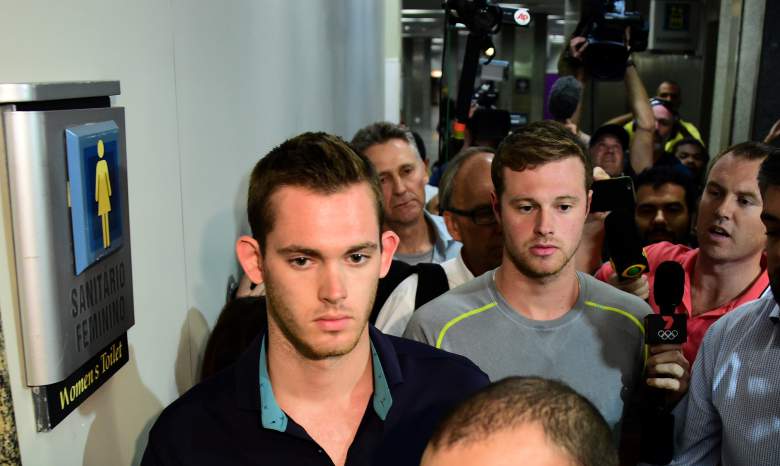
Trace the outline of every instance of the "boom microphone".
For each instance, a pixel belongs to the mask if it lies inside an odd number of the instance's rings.
[[[551,89],[548,104],[548,110],[555,120],[562,121],[571,117],[575,112],[580,99],[582,89],[582,85],[577,79],[572,76],[565,76],[556,80]]]
[[[633,212],[621,209],[610,212],[605,221],[606,240],[610,261],[617,275],[619,281],[623,282],[638,278],[642,273],[648,269],[648,263],[642,247],[642,242],[635,223]]]

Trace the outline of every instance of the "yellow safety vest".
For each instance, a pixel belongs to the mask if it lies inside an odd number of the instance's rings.
[[[665,145],[665,152],[671,152],[677,142],[687,137],[691,137],[697,140],[706,146],[701,137],[699,130],[691,123],[681,119],[680,119],[675,123],[679,124],[679,127],[675,134],[669,140]],[[624,129],[628,132],[630,138],[633,138],[635,122],[634,120],[624,125]]]

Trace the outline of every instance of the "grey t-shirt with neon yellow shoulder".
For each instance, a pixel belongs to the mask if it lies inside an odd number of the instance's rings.
[[[563,381],[592,402],[602,414],[617,437],[621,421],[642,380],[645,357],[643,318],[653,312],[644,301],[585,274],[577,273],[580,291],[577,302],[570,311],[558,319],[547,321],[536,321],[524,317],[507,303],[496,287],[492,270],[432,300],[415,312],[403,336],[467,357],[483,370],[493,382],[509,376],[536,376]]]

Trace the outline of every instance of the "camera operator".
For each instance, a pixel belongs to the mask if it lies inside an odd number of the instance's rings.
[[[605,162],[602,145],[597,144],[598,140],[591,140],[590,156],[595,166],[601,166],[611,176],[618,176],[624,172],[631,173],[639,173],[653,165],[653,136],[655,125],[655,118],[644,86],[632,61],[628,59],[623,80],[625,84],[631,110],[636,120],[636,128],[634,137],[629,142],[629,162],[619,162],[616,169],[614,164]],[[576,36],[571,39],[568,48],[559,64],[559,72],[563,74],[570,73],[585,83],[590,79],[592,70],[585,66],[584,61],[585,52],[589,45],[588,38],[581,36]],[[626,31],[625,43],[628,48],[630,41]],[[617,156],[623,159],[622,151]]]
[[[673,147],[683,139],[691,138],[699,142],[703,147],[703,140],[698,129],[692,123],[681,118],[679,114],[682,98],[682,91],[680,85],[676,82],[668,79],[661,82],[656,91],[654,99],[665,102],[668,108],[668,112],[672,114],[674,118],[673,123],[670,127],[669,136],[666,140],[663,146],[665,152],[674,152]],[[630,135],[633,133],[632,114],[628,113],[609,120],[609,123],[623,125]],[[656,118],[662,117],[657,114]]]

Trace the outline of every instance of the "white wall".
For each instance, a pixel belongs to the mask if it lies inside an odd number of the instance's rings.
[[[306,130],[325,130],[349,138],[360,126],[383,117],[383,8],[380,2],[360,0],[235,0],[219,2],[204,0],[118,0],[28,1],[0,0],[3,22],[0,32],[0,82],[120,79],[123,93],[112,104],[126,108],[129,190],[136,325],[129,331],[130,363],[51,432],[36,434],[30,392],[24,385],[18,313],[10,267],[8,231],[0,231],[0,307],[21,453],[24,464],[130,464],[137,461],[146,441],[146,431],[160,410],[193,383],[202,345],[223,303],[228,275],[237,272],[232,243],[243,228],[246,175],[260,156],[284,139]]]

